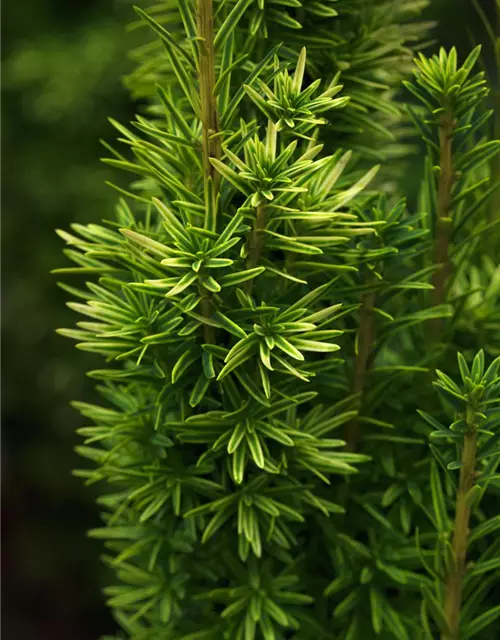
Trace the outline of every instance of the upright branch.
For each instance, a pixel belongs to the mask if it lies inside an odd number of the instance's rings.
[[[467,543],[471,511],[470,502],[470,492],[474,485],[475,476],[477,431],[474,422],[474,412],[470,411],[468,416],[467,425],[468,430],[464,437],[463,451],[461,460],[462,464],[456,499],[456,508],[451,553],[451,558],[445,585],[445,591],[444,608],[448,630],[442,634],[442,640],[459,640],[460,615],[462,586],[466,570]]]
[[[438,55],[427,58],[421,53],[415,61],[415,81],[403,83],[422,105],[418,112],[409,106],[407,111],[427,144],[428,152],[427,163],[439,170],[435,205],[433,195],[436,189],[433,175],[429,175],[424,184],[422,205],[429,211],[436,208],[434,253],[433,258],[437,266],[432,281],[434,287],[431,297],[432,303],[438,307],[446,303],[447,294],[452,278],[451,247],[453,252],[465,250],[477,235],[476,215],[485,210],[482,206],[494,191],[485,180],[477,181],[475,170],[498,153],[500,145],[497,141],[481,141],[481,133],[472,123],[478,121],[483,127],[491,113],[477,120],[477,113],[488,92],[483,73],[471,74],[480,53],[480,47],[476,47],[462,65],[458,65],[457,53],[454,47],[448,52],[441,48]],[[442,320],[435,319],[429,322],[430,337],[436,342],[440,339]]]
[[[202,144],[204,175],[205,182],[212,181],[214,189],[208,190],[215,202],[210,203],[210,207],[214,207],[220,183],[220,176],[211,163],[211,157],[220,160],[221,154],[221,141],[218,120],[217,103],[215,95],[216,74],[215,68],[214,33],[214,17],[212,0],[197,0],[197,30],[199,41],[199,84],[202,130]],[[201,306],[202,314],[205,318],[209,318],[211,314],[211,293],[203,288]],[[215,332],[212,326],[204,324],[204,332],[206,343],[215,343]]]
[[[218,119],[217,104],[215,93],[216,75],[215,70],[214,25],[213,4],[212,0],[197,0],[197,25],[199,41],[199,83],[201,110],[203,162],[206,179],[212,177],[217,194],[220,181],[220,176],[211,163],[209,158],[221,159],[221,142]]]
[[[360,317],[357,350],[354,369],[353,385],[352,389],[353,393],[357,395],[357,405],[359,410],[361,406],[364,387],[374,340],[374,319],[373,310],[375,305],[376,295],[375,291],[368,291],[362,297],[362,305],[360,311]],[[359,418],[357,417],[346,425],[344,438],[347,444],[347,450],[353,452],[357,449],[360,439],[360,427]]]
[[[349,452],[355,452],[360,443],[361,433],[359,413],[363,411],[368,416],[372,410],[365,402],[367,378],[376,353],[390,334],[391,328],[386,324],[382,332],[377,335],[375,317],[377,313],[391,317],[392,293],[395,284],[402,293],[413,294],[413,286],[421,287],[426,285],[414,283],[413,277],[405,278],[401,275],[408,269],[408,258],[419,246],[427,231],[412,229],[412,239],[408,244],[408,229],[412,216],[408,214],[405,198],[389,206],[385,196],[381,195],[375,203],[371,203],[360,211],[364,224],[372,224],[376,229],[376,233],[365,236],[366,240],[359,247],[359,255],[360,265],[372,265],[362,267],[358,331],[356,342],[354,366],[351,388],[356,397],[357,414],[344,428],[344,438]],[[402,244],[406,244],[406,250],[401,250]],[[385,297],[386,303],[381,305]]]
[[[431,440],[447,441],[450,446],[451,462],[446,467],[460,468],[458,487],[456,494],[454,523],[451,544],[441,560],[445,563],[444,589],[438,588],[438,597],[441,613],[435,618],[441,629],[441,640],[459,640],[467,635],[471,629],[462,615],[462,590],[468,566],[467,560],[469,535],[476,533],[471,522],[471,513],[486,488],[477,484],[483,476],[476,470],[477,460],[487,458],[495,451],[497,436],[494,431],[500,424],[495,407],[500,403],[500,380],[498,373],[500,366],[500,357],[494,360],[486,370],[484,353],[481,349],[476,355],[470,368],[462,354],[458,353],[458,363],[462,380],[460,385],[440,371],[436,371],[438,378],[433,384],[453,417],[453,422],[448,429],[434,417],[419,410],[420,415],[435,429],[430,435]],[[437,475],[430,483],[437,522],[441,521],[440,531],[447,524],[444,517],[445,503],[442,483]],[[482,575],[489,561],[480,557],[473,570]],[[432,601],[427,593],[424,597],[430,605],[429,612],[436,611],[437,600]],[[456,455],[456,442],[461,439],[461,454],[458,460],[453,460]],[[486,519],[479,526],[488,527]]]
[[[451,271],[451,264],[449,258],[449,246],[452,221],[450,208],[454,178],[454,173],[452,147],[452,139],[455,123],[452,115],[448,110],[441,118],[439,126],[439,171],[435,239],[435,262],[439,266],[433,275],[433,301],[435,305],[443,304],[446,299],[446,283]],[[434,331],[438,333],[441,323],[440,319],[433,322]]]
[[[356,397],[356,408],[358,412],[361,410],[366,377],[370,364],[370,358],[373,350],[374,334],[374,310],[376,298],[376,291],[366,291],[361,298],[359,328],[352,386],[352,390]],[[350,453],[356,452],[361,438],[361,431],[359,414],[347,423],[344,429],[344,439],[346,443],[346,450]],[[349,485],[346,481],[340,485],[337,497],[339,504],[344,505],[347,501],[349,490]]]

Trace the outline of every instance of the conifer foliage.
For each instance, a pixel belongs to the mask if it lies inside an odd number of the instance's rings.
[[[75,328],[58,330],[84,350],[104,356],[106,367],[92,371],[103,405],[73,403],[90,422],[79,431],[84,443],[76,449],[90,464],[76,473],[90,483],[100,483],[103,526],[89,533],[105,542],[104,560],[117,577],[105,592],[123,638],[141,640],[428,639],[497,638],[500,626],[499,495],[500,432],[499,281],[497,220],[485,215],[498,182],[490,169],[500,143],[489,139],[488,90],[482,74],[475,71],[478,48],[460,65],[455,49],[429,58],[421,54],[410,67],[407,45],[423,38],[429,25],[401,21],[426,3],[343,0],[176,0],[136,12],[157,40],[135,53],[140,63],[127,82],[148,103],[130,127],[115,122],[123,149],[108,146],[108,164],[136,175],[128,190],[121,188],[115,220],[59,231],[76,266],[57,269],[81,282],[60,285],[75,298],[68,306],[84,317]],[[412,67],[415,78],[405,81],[408,116],[428,149],[418,208],[409,212],[405,197],[389,188],[394,157],[408,149],[396,89]]]

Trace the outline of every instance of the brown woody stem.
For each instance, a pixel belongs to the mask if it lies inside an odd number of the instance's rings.
[[[216,76],[215,69],[214,34],[214,20],[212,0],[197,0],[197,25],[199,40],[199,75],[202,134],[203,161],[206,180],[210,177],[214,180],[215,192],[217,193],[220,181],[220,176],[210,162],[210,158],[221,159],[221,142],[215,93]]]
[[[362,305],[360,311],[360,316],[358,345],[355,363],[353,383],[352,389],[354,394],[358,394],[357,401],[357,410],[361,410],[362,399],[365,383],[366,375],[368,371],[373,350],[374,332],[374,322],[373,311],[376,299],[376,291],[368,291],[362,295]],[[346,443],[346,450],[353,453],[358,447],[361,437],[361,432],[359,418],[356,417],[346,425],[344,432],[344,439]],[[339,504],[344,505],[347,501],[349,490],[348,482],[344,481],[340,486],[338,491],[337,500]]]
[[[204,175],[205,182],[213,180],[214,188],[212,194],[216,198],[220,183],[220,176],[210,162],[211,158],[221,159],[221,140],[219,132],[217,105],[215,94],[216,75],[215,70],[214,31],[214,23],[213,4],[212,0],[197,0],[197,32],[199,39],[199,84],[202,130],[202,144]],[[202,315],[208,319],[211,315],[211,294],[202,287],[200,291],[202,296],[201,307]],[[205,323],[204,328],[204,338],[207,343],[215,343],[215,328]]]
[[[466,564],[467,544],[471,509],[466,498],[467,494],[474,485],[475,475],[477,434],[474,425],[471,425],[471,430],[465,434],[459,483],[456,499],[456,510],[452,546],[452,551],[450,563],[445,583],[444,610],[449,631],[442,633],[441,640],[459,640],[460,626],[461,595],[463,582],[466,571]]]
[[[374,326],[373,309],[375,305],[376,295],[375,291],[369,291],[364,294],[362,298],[362,305],[360,311],[359,335],[353,382],[353,393],[358,394],[358,399],[357,404],[359,409],[361,405],[366,376],[373,347],[374,333]],[[352,452],[357,449],[360,439],[360,426],[359,419],[355,418],[350,422],[346,426],[344,438],[347,444],[347,450]]]
[[[449,258],[449,243],[451,227],[450,208],[454,178],[454,174],[452,150],[452,136],[455,123],[450,113],[446,113],[441,117],[439,132],[440,154],[440,171],[438,185],[438,196],[435,243],[435,263],[440,265],[433,275],[432,283],[434,287],[432,295],[434,305],[439,305],[444,303],[446,299],[446,285],[451,269],[451,264]],[[433,337],[438,338],[441,326],[441,319],[432,321]]]
[[[253,228],[249,235],[247,243],[248,250],[247,265],[247,269],[255,268],[258,265],[264,243],[264,238],[263,233],[265,229],[266,225],[265,206],[259,203],[256,210],[256,216]],[[246,281],[245,291],[248,295],[251,293],[253,285],[253,280]]]

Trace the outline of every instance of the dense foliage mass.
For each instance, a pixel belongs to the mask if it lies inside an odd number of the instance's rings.
[[[74,404],[91,423],[79,431],[85,440],[77,450],[94,465],[78,474],[107,488],[100,500],[105,525],[90,534],[106,541],[105,562],[116,571],[117,583],[106,588],[109,604],[126,637],[148,640],[363,638],[497,638],[499,626],[498,492],[500,402],[498,217],[487,208],[498,184],[491,170],[500,142],[490,139],[484,75],[475,71],[479,47],[460,65],[455,49],[428,58],[420,54],[411,66],[408,45],[425,38],[428,25],[402,22],[425,3],[403,2],[236,0],[177,0],[137,13],[158,39],[137,53],[140,64],[127,83],[147,104],[130,128],[113,121],[128,152],[109,147],[108,163],[136,175],[128,190],[122,189],[115,220],[59,231],[76,266],[56,270],[92,281],[61,286],[77,299],[68,305],[86,318],[60,333],[76,340],[78,348],[105,356],[108,367],[88,373],[97,382],[103,405]],[[408,149],[397,92],[404,77],[407,115],[428,149],[418,209],[411,211],[390,180]]]

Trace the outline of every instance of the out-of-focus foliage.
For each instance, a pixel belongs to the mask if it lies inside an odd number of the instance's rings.
[[[100,569],[90,544],[81,534],[81,521],[93,518],[92,497],[81,493],[78,482],[71,479],[71,447],[78,418],[67,407],[68,397],[81,393],[85,380],[85,358],[76,361],[69,345],[57,339],[53,329],[61,315],[62,298],[48,272],[58,261],[59,244],[52,228],[76,220],[90,220],[98,211],[105,215],[115,196],[104,184],[112,172],[98,162],[100,137],[109,137],[111,128],[106,118],[111,111],[127,118],[131,105],[119,79],[129,68],[124,30],[130,5],[115,3],[41,2],[29,0],[4,6],[2,86],[2,228],[3,305],[2,310],[3,541],[4,629],[7,637],[30,638],[93,637],[91,616],[95,608]],[[87,622],[77,621],[83,609]]]
[[[52,333],[51,313],[57,296],[46,271],[56,262],[57,242],[49,226],[75,219],[90,219],[96,209],[105,212],[115,195],[102,185],[111,172],[95,160],[100,151],[99,138],[110,134],[106,117],[108,110],[115,108],[126,117],[129,106],[127,96],[116,78],[128,68],[122,25],[112,14],[92,20],[83,12],[77,13],[72,25],[62,24],[56,32],[53,26],[32,37],[11,33],[4,47],[8,52],[2,68],[3,112],[3,231],[4,307],[3,311],[4,355],[9,361],[9,375],[4,381],[3,409],[8,412],[11,407],[26,406],[26,386],[52,396],[55,389],[64,391],[73,378],[74,363],[48,360],[46,352],[38,363],[36,347]],[[54,426],[62,419],[44,414]],[[63,351],[56,340],[52,356]],[[14,366],[19,367],[20,375],[15,377]],[[33,376],[33,384],[28,385],[29,376]],[[9,358],[11,348],[16,357]]]

